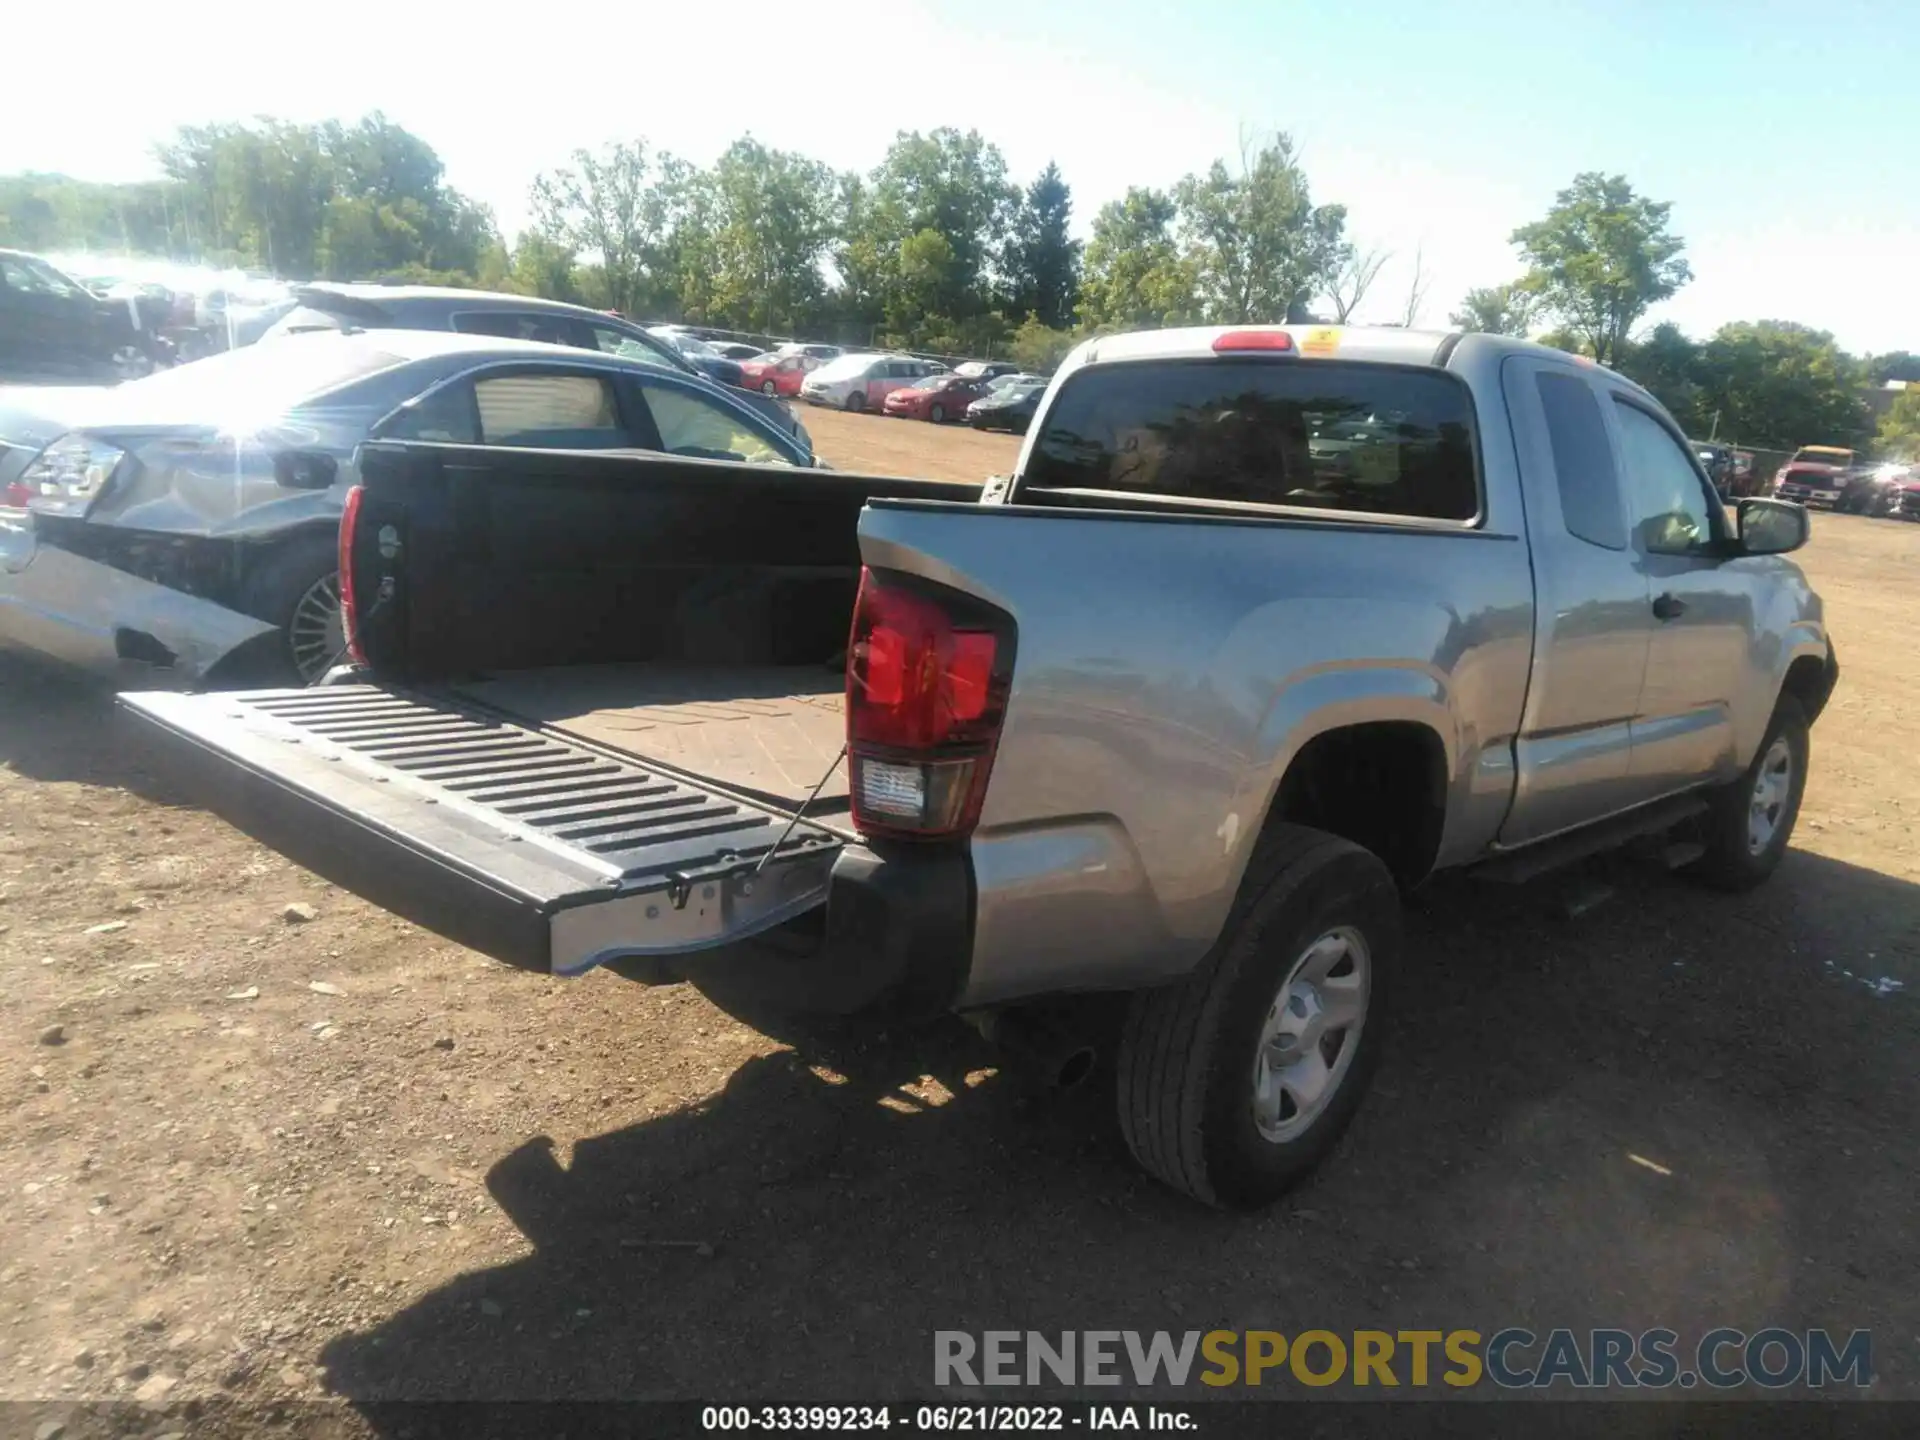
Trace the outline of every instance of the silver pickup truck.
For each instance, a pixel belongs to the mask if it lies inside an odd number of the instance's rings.
[[[123,697],[206,802],[292,857],[387,906],[505,961],[556,973],[725,974],[783,1003],[834,1010],[959,1011],[1016,1026],[1033,1002],[1097,990],[1130,992],[1115,1068],[1120,1126],[1145,1169],[1202,1201],[1239,1207],[1268,1202],[1324,1155],[1351,1119],[1375,1065],[1400,956],[1399,895],[1437,870],[1475,866],[1512,878],[1642,836],[1711,885],[1741,889],[1767,877],[1788,845],[1808,770],[1808,732],[1838,673],[1818,600],[1786,554],[1809,533],[1800,506],[1744,499],[1731,522],[1672,419],[1631,382],[1554,350],[1490,336],[1263,326],[1136,333],[1085,343],[1054,378],[1013,475],[951,501],[933,486],[668,458],[376,443],[364,448],[340,543],[356,666],[325,687],[232,695]]]

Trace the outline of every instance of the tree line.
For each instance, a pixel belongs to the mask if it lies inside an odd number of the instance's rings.
[[[157,152],[165,180],[110,186],[39,174],[0,177],[0,241],[34,250],[109,248],[270,270],[285,277],[475,285],[571,300],[647,319],[949,353],[1009,355],[1027,368],[1048,369],[1085,335],[1158,325],[1367,319],[1411,326],[1422,322],[1428,276],[1417,253],[1407,290],[1382,302],[1376,287],[1389,255],[1350,236],[1345,206],[1315,201],[1302,160],[1287,134],[1268,136],[1164,189],[1139,186],[1099,208],[1084,244],[1071,235],[1072,189],[1053,163],[1023,185],[978,131],[900,132],[873,171],[847,173],[745,136],[705,167],[636,140],[576,153],[532,183],[529,228],[507,244],[490,210],[446,184],[441,160],[426,142],[376,112],[355,123],[296,124],[270,119],[183,129]],[[1776,320],[1733,323],[1701,342],[1666,324],[1638,335],[1645,314],[1692,278],[1668,205],[1637,194],[1623,175],[1580,174],[1541,219],[1512,233],[1520,270],[1512,282],[1470,292],[1450,318],[1455,328],[1541,337],[1619,369],[1657,393],[1688,430],[1781,449],[1813,439],[1859,444],[1871,434],[1863,389],[1886,378],[1920,380],[1913,356],[1849,357],[1821,330]],[[1902,400],[1894,447],[1920,441],[1920,400]]]

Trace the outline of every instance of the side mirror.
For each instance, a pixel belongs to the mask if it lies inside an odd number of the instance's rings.
[[[337,462],[331,455],[315,451],[294,450],[279,453],[273,458],[276,481],[285,488],[308,490],[325,490],[332,487],[337,476]]]
[[[1807,510],[1798,504],[1768,498],[1746,498],[1739,501],[1737,509],[1737,529],[1741,554],[1749,555],[1785,554],[1797,550],[1806,544],[1810,534],[1810,522]]]

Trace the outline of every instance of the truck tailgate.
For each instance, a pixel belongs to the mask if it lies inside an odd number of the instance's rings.
[[[745,938],[821,905],[841,839],[824,829],[701,787],[639,763],[436,696],[360,685],[229,694],[126,693],[119,702],[150,730],[165,765],[192,796],[249,834],[350,890],[472,948],[521,967],[573,975],[620,956],[683,954]]]

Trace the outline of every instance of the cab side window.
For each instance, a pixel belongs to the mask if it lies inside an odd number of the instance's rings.
[[[1642,549],[1651,554],[1687,554],[1696,552],[1716,538],[1708,489],[1687,452],[1657,419],[1636,405],[1615,397],[1615,412],[1622,440],[1625,489],[1632,533]]]

